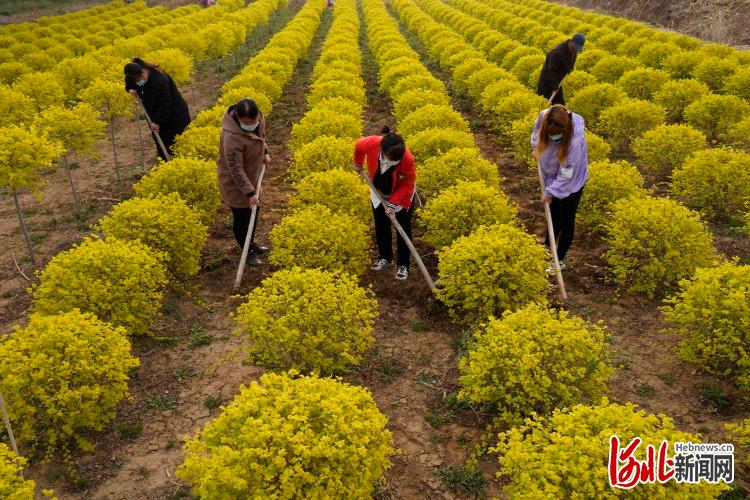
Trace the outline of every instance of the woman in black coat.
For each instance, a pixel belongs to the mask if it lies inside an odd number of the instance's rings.
[[[188,106],[180,93],[171,77],[155,64],[148,63],[139,58],[135,58],[124,67],[125,77],[125,89],[134,96],[138,95],[142,101],[144,106],[152,121],[151,130],[160,136],[170,156],[172,155],[172,148],[176,136],[182,133],[191,121]],[[157,150],[160,157],[164,160],[166,159],[157,142]]]

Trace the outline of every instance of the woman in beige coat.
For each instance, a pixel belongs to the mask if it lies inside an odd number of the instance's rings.
[[[265,142],[266,123],[262,114],[253,99],[243,99],[227,109],[222,118],[222,127],[217,165],[219,188],[223,201],[230,206],[233,217],[233,233],[241,249],[246,237],[251,216],[251,209],[259,203],[256,190],[262,163],[269,165],[271,160]],[[251,244],[246,264],[257,266],[261,265],[258,254],[268,254],[268,249],[253,242],[257,217],[256,213],[256,223],[252,229]]]

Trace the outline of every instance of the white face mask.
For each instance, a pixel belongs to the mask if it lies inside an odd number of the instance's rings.
[[[563,135],[564,134],[556,134],[554,135],[548,135],[549,139],[556,142],[562,139]]]
[[[144,86],[147,80],[148,79],[144,78],[136,82],[136,85],[140,87]]]
[[[380,159],[382,164],[385,168],[386,170],[396,165],[398,165],[399,161],[391,161],[386,159],[381,152],[380,157]]]
[[[247,131],[251,132],[256,130],[259,124],[260,123],[256,123],[252,125],[250,125],[240,124],[241,129]]]

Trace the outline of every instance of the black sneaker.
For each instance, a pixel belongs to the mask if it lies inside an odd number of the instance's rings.
[[[257,267],[263,266],[261,261],[256,253],[249,253],[246,260],[246,264],[250,266]]]
[[[270,251],[271,250],[267,247],[261,246],[256,243],[252,243],[250,247],[251,251],[257,254],[263,255],[267,255]]]
[[[407,267],[405,266],[398,266],[397,271],[395,276],[397,280],[406,280],[408,277],[409,271]]]

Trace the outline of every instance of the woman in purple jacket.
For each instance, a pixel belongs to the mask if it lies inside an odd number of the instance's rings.
[[[585,123],[583,117],[569,111],[562,105],[557,104],[541,112],[535,123],[531,138],[531,144],[534,149],[534,156],[539,159],[546,186],[541,202],[550,204],[554,234],[558,242],[557,251],[561,269],[566,267],[564,260],[573,240],[576,214],[585,184],[589,178],[587,144],[585,136]],[[549,245],[548,237],[545,244]],[[554,270],[551,266],[547,271]]]

